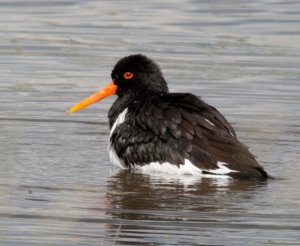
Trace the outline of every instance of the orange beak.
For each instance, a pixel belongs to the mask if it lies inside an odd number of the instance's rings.
[[[111,82],[105,87],[104,88],[88,97],[72,107],[67,111],[67,114],[69,114],[80,110],[88,106],[105,98],[111,95],[116,93],[118,87],[113,83],[115,82]]]

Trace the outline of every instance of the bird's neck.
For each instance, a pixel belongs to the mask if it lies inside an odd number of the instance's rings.
[[[111,128],[115,121],[122,112],[126,109],[130,109],[130,111],[133,111],[138,110],[146,103],[153,100],[154,98],[159,97],[166,94],[168,92],[160,91],[161,92],[148,90],[140,92],[136,90],[132,93],[127,93],[123,95],[119,95],[115,102],[113,104],[109,111],[108,115],[110,128]]]
[[[116,120],[120,114],[121,113],[129,106],[130,102],[129,97],[125,95],[123,96],[118,96],[118,98],[116,100],[112,105],[109,111],[108,116],[109,120],[109,124],[110,128],[111,128]]]

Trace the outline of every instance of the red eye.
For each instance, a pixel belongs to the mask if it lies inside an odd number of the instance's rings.
[[[129,72],[125,72],[124,75],[123,75],[125,79],[129,79],[133,78],[133,73]]]

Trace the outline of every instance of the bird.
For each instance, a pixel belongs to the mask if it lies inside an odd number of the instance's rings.
[[[110,130],[108,149],[111,162],[116,166],[123,169],[133,169],[148,173],[165,173],[173,175],[197,175],[203,177],[242,179],[265,179],[270,176],[257,161],[255,156],[249,151],[248,147],[238,140],[235,130],[222,114],[214,107],[206,103],[199,97],[191,93],[175,93],[169,92],[168,86],[160,68],[153,60],[143,54],[134,54],[121,58],[115,65],[111,73],[112,82],[102,89],[83,100],[69,109],[67,113],[73,113],[86,107],[111,95],[117,96],[108,113],[108,118]]]

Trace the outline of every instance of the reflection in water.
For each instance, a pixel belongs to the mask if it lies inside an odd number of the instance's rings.
[[[111,196],[112,211],[109,213],[114,214],[119,212],[112,210],[115,208],[129,210],[175,210],[180,212],[185,210],[208,211],[223,211],[226,201],[233,203],[234,196],[238,199],[246,193],[249,200],[251,197],[251,191],[261,188],[267,182],[260,182],[249,180],[235,180],[206,178],[202,178],[195,179],[187,185],[181,178],[175,177],[166,179],[162,176],[150,176],[136,173],[126,170],[118,170],[118,172],[111,177],[108,183],[108,189],[118,194]],[[131,219],[128,213],[124,218]],[[225,209],[231,209],[227,205]],[[133,214],[134,218],[138,215]]]
[[[192,227],[195,233],[199,228],[223,228],[225,223],[227,227],[233,227],[237,226],[231,222],[237,218],[237,212],[236,208],[240,207],[238,214],[243,212],[243,208],[239,206],[239,203],[251,203],[252,198],[262,189],[264,189],[267,183],[248,180],[230,180],[207,178],[199,178],[191,182],[187,183],[181,179],[168,177],[167,181],[163,176],[150,176],[126,170],[119,170],[109,179],[107,189],[113,193],[107,195],[110,205],[106,215],[119,222],[118,223],[109,225],[109,237],[111,238],[113,233],[122,234],[122,240],[124,244],[128,243],[126,236],[139,241],[140,234],[146,235],[151,242],[157,236],[154,232],[156,232],[159,238],[164,233],[168,234],[171,241],[175,238],[177,243],[181,242],[176,239],[177,230],[181,231],[188,230]],[[189,233],[177,232],[182,235],[189,236]],[[217,213],[212,216],[212,212]]]

